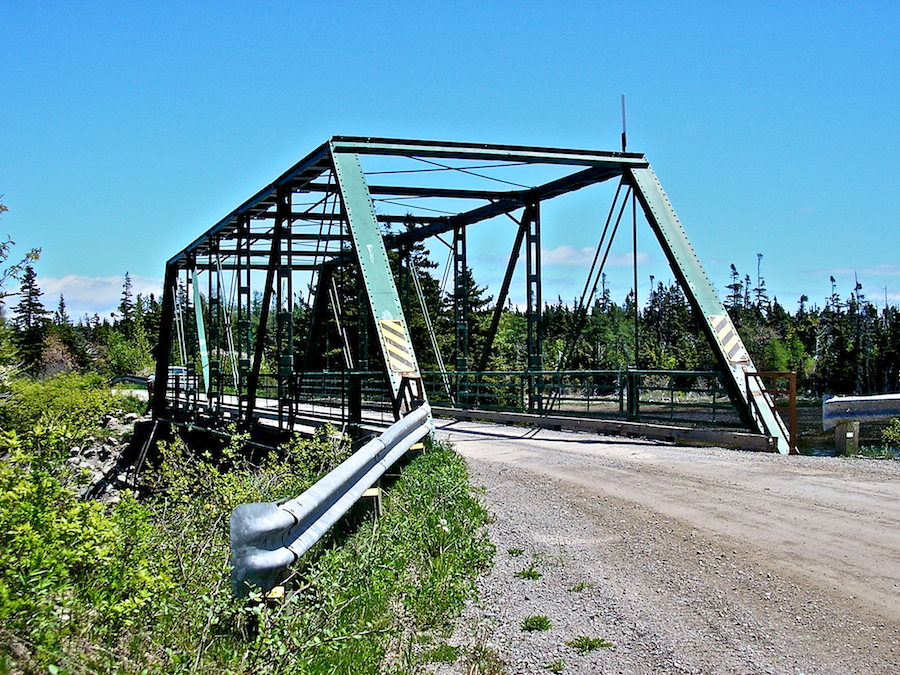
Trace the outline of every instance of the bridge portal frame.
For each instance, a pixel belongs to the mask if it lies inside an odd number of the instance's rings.
[[[754,365],[647,159],[642,154],[528,146],[337,136],[324,143],[167,261],[153,411],[157,419],[171,418],[168,374],[175,330],[179,274],[232,271],[237,285],[238,380],[234,385],[244,426],[254,422],[270,304],[276,299],[278,425],[292,424],[295,411],[291,404],[298,363],[309,364],[319,339],[317,324],[325,314],[324,282],[339,269],[350,268],[357,290],[364,286],[369,318],[358,317],[359,326],[368,325],[379,338],[385,375],[396,398],[402,394],[404,381],[419,374],[415,353],[387,254],[446,233],[452,233],[456,296],[466,273],[465,228],[497,216],[508,215],[520,225],[480,363],[484,368],[521,245],[526,244],[529,371],[542,368],[541,326],[540,203],[600,182],[617,179],[635,195],[726,377],[726,388],[739,414],[751,430],[777,438],[779,452],[791,451],[782,422],[766,403],[763,386],[754,384]],[[442,162],[476,161],[514,165],[551,165],[571,172],[536,187],[496,190],[410,185],[370,184],[360,165],[360,156],[410,158],[442,166]],[[291,273],[308,270],[320,283],[311,306],[306,334],[307,353],[296,359],[297,347],[288,318],[294,313]],[[389,199],[434,198],[462,200],[476,205],[453,214],[410,217],[410,213],[375,212],[373,198]],[[457,364],[469,361],[464,298],[456,297]],[[249,323],[252,312],[251,277],[265,271],[260,325],[254,333]],[[408,370],[392,367],[392,342],[385,331],[398,328],[402,350]],[[217,318],[215,373],[222,376],[221,327]],[[208,407],[213,414],[222,389],[205,383]],[[404,233],[381,234],[379,225],[413,222]],[[357,344],[363,344],[370,332],[358,327]],[[312,206],[295,204],[297,196],[313,199]],[[209,296],[223,302],[210,279]],[[353,370],[345,345],[345,368]],[[318,226],[318,234],[309,232],[309,225]],[[512,214],[522,208],[520,220]]]

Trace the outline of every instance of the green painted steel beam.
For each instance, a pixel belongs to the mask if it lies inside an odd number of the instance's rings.
[[[277,205],[277,188],[311,182],[329,168],[328,157],[329,145],[325,143],[288,170],[272,183],[261,190],[224,218],[168,261],[168,264],[185,264],[188,254],[193,252],[205,253],[209,244],[209,240],[216,236],[228,236],[237,229],[242,215],[255,218]]]
[[[439,234],[448,232],[461,225],[467,226],[500,215],[509,213],[530,203],[535,203],[556,197],[596,183],[605,181],[622,175],[625,167],[618,165],[613,167],[593,167],[550,182],[546,184],[527,190],[509,192],[507,197],[464,213],[435,220],[421,227],[409,231],[386,237],[387,246],[392,249],[404,244],[411,244]]]
[[[433,157],[464,160],[491,160],[507,162],[594,166],[646,166],[647,162],[643,155],[635,153],[607,152],[588,150],[548,148],[547,147],[412,140],[337,136],[332,138],[331,143],[333,151],[348,153],[418,157]]]
[[[370,195],[434,198],[469,199],[494,200],[509,196],[513,192],[508,190],[483,190],[436,187],[369,185]],[[305,187],[304,191],[324,193],[333,191],[335,187],[322,183],[311,183]]]
[[[339,152],[332,148],[332,158],[335,175],[365,288],[371,314],[379,333],[379,339],[394,397],[398,396],[404,375],[419,377],[419,370],[399,296],[391,269],[383,237],[379,228],[370,195],[357,154]],[[397,354],[391,349],[398,344],[406,349],[405,372],[392,366],[391,354]]]
[[[777,439],[778,451],[785,455],[790,452],[790,442],[786,428],[766,401],[766,395],[755,378],[748,378],[746,373],[755,373],[756,369],[751,358],[732,323],[727,311],[705,271],[652,168],[648,167],[629,169],[627,174],[651,226],[710,344],[724,374],[726,387],[744,422],[759,431]]]
[[[277,204],[278,188],[301,192],[331,167],[328,160],[330,150],[347,154],[397,155],[467,160],[494,160],[507,162],[588,166],[586,170],[529,190],[512,191],[494,203],[453,217],[456,221],[448,226],[442,221],[431,224],[443,233],[461,224],[467,225],[519,208],[529,201],[547,199],[621,174],[625,168],[649,166],[642,154],[560,149],[522,146],[347,137],[334,137],[330,142],[322,145],[217,223],[167,262],[182,267],[189,266],[192,255],[206,255],[212,248],[213,238],[228,238],[234,235],[242,216],[255,220],[274,218],[273,210]],[[309,219],[316,219],[315,214],[308,214]],[[387,221],[390,217],[381,216],[380,220]],[[300,213],[291,216],[300,220]],[[431,235],[423,232],[424,238]]]

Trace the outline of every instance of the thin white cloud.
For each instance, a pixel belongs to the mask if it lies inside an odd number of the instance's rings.
[[[850,275],[857,274],[861,276],[900,276],[900,265],[893,265],[886,264],[878,266],[863,268],[837,268],[817,270],[813,274],[844,275]]]
[[[61,278],[38,276],[38,282],[43,294],[42,300],[46,308],[51,311],[57,309],[60,293],[65,299],[67,312],[72,319],[76,321],[87,315],[93,316],[96,312],[101,318],[107,317],[116,310],[120,302],[124,287],[124,276],[102,277],[90,277],[75,275],[67,275]],[[131,276],[133,298],[139,294],[148,297],[151,293],[156,295],[157,299],[161,299],[162,280]]]
[[[562,245],[554,249],[542,249],[542,266],[590,267],[595,254],[595,249],[589,248],[577,249],[569,245]],[[611,252],[606,261],[606,265],[610,267],[632,267],[634,257],[632,253],[623,254]],[[650,255],[644,252],[638,252],[638,264],[644,264],[650,262]]]

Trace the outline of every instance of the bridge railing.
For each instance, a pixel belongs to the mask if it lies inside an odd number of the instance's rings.
[[[426,371],[423,376],[429,399],[433,405],[494,410],[593,416],[624,417],[638,420],[680,422],[721,426],[741,426],[740,419],[726,391],[721,373],[713,371],[630,370],[514,371]],[[446,381],[450,383],[451,396],[447,391]]]
[[[423,371],[422,376],[428,398],[432,405],[439,407],[629,419],[639,421],[676,423],[696,425],[741,427],[740,417],[729,399],[721,374],[715,371],[628,370],[512,371]],[[281,401],[281,407],[290,406],[310,408],[345,408],[354,391],[348,373],[339,371],[294,372],[288,379],[272,373],[261,373],[259,379],[258,401]],[[392,400],[382,372],[368,371],[351,374],[358,380],[360,402],[363,408],[390,411]],[[198,396],[196,378],[173,382],[173,407],[190,416],[191,411],[208,410],[216,404]]]

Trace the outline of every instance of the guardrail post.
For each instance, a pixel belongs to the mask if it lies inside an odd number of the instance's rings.
[[[627,417],[630,419],[637,419],[639,416],[639,382],[640,374],[632,368],[629,368],[626,374],[627,390]]]
[[[858,453],[859,443],[859,422],[884,422],[900,416],[900,394],[881,394],[866,396],[836,396],[824,400],[822,406],[823,430],[835,429],[835,443],[838,454]]]
[[[841,421],[835,428],[835,446],[837,455],[854,455],[858,453],[859,449],[859,438],[860,422],[856,420]]]
[[[357,371],[348,373],[348,432],[352,440],[358,440],[360,436],[360,428],[362,420],[362,377],[361,373]]]

